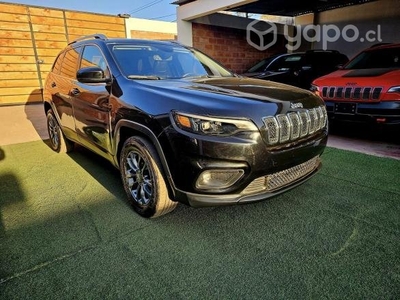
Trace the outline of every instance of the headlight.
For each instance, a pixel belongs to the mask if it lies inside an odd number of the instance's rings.
[[[388,91],[388,93],[400,93],[400,86],[395,86],[391,87]]]
[[[173,118],[177,126],[183,130],[199,134],[214,135],[232,135],[238,132],[243,131],[256,131],[258,130],[254,123],[250,121],[246,120],[240,120],[208,117],[196,115],[179,113],[180,112],[173,112]]]

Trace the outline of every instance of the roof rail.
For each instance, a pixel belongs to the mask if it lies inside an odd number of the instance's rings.
[[[308,53],[319,52],[328,52],[335,53],[339,53],[339,51],[337,50],[327,49],[323,50],[325,49],[311,49],[313,50],[309,50],[305,51]]]
[[[91,39],[96,39],[107,40],[107,37],[103,34],[91,34],[93,35],[88,35],[80,37],[69,43],[68,45],[75,43],[79,41]]]

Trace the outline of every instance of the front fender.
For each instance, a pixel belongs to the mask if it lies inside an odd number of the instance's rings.
[[[115,127],[114,140],[114,162],[115,166],[119,169],[119,160],[121,149],[125,139],[121,133],[122,130],[127,129],[132,131],[132,135],[138,135],[146,138],[152,143],[156,150],[160,160],[163,174],[167,180],[169,184],[168,189],[174,196],[176,188],[172,178],[171,172],[166,159],[164,152],[160,143],[156,136],[151,129],[147,127],[142,124],[129,120],[123,119],[124,120],[119,120]]]

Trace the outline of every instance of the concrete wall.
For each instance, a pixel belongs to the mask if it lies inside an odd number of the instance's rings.
[[[153,39],[176,40],[177,38],[177,27],[176,23],[172,22],[159,21],[143,19],[135,18],[126,19],[126,31],[127,37],[133,38],[146,39]]]
[[[359,38],[353,42],[349,42],[341,38],[336,42],[329,44],[329,48],[338,50],[352,57],[360,51],[374,44],[382,42],[400,42],[400,1],[396,0],[382,0],[374,2],[366,3],[361,5],[351,6],[324,12],[315,15],[315,24],[334,24],[342,30],[346,26],[350,24],[356,26],[359,31]],[[377,40],[373,41],[367,41],[366,34],[371,30],[370,38],[380,38],[381,41]],[[315,49],[322,48],[322,42],[318,42],[313,45]],[[376,36],[372,33],[376,31]],[[349,35],[352,33],[349,30]],[[359,40],[364,39],[363,42]]]

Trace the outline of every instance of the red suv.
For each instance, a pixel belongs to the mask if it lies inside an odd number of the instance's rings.
[[[400,44],[389,44],[368,48],[356,56],[341,69],[329,74],[314,80],[311,90],[321,97],[322,97],[326,104],[328,115],[331,120],[340,120],[366,122],[371,121],[376,123],[391,124],[400,124]]]

